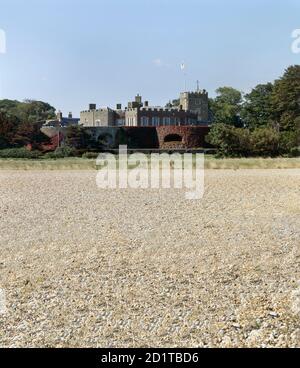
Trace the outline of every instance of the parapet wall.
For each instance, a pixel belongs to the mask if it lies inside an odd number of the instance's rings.
[[[91,137],[94,141],[99,143],[103,149],[116,149],[120,145],[126,145],[132,149],[182,149],[205,148],[210,147],[205,141],[205,136],[209,133],[210,127],[194,126],[160,126],[158,127],[103,127],[83,128]],[[60,140],[64,139],[64,138],[67,133],[67,128],[60,129],[47,127],[40,130],[50,138],[58,137],[58,130],[60,133]]]

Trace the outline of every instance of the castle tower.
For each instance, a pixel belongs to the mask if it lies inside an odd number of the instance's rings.
[[[142,95],[141,97],[138,93],[136,97],[135,96],[135,101],[137,104],[142,105]]]
[[[62,121],[63,117],[63,115],[61,111],[59,110],[56,115],[57,120],[60,122]]]
[[[198,116],[198,121],[201,122],[207,122],[209,119],[208,96],[208,95],[207,91],[203,90],[204,91],[198,90],[195,92],[184,92],[180,94],[180,105],[182,106],[183,110],[192,112],[197,114]]]

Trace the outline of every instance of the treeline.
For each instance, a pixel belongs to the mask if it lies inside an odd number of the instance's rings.
[[[274,156],[279,155],[298,156],[300,143],[300,65],[295,65],[288,68],[282,77],[273,83],[261,84],[257,86],[248,94],[244,95],[239,91],[230,87],[223,87],[218,89],[216,98],[210,100],[210,107],[213,117],[213,126],[210,133],[207,138],[207,142],[216,147],[220,156]]]
[[[217,90],[217,96],[209,101],[211,114],[213,118],[213,125],[211,131],[206,139],[212,146],[216,147],[220,156],[274,156],[278,155],[299,156],[300,138],[300,65],[291,66],[285,71],[284,75],[273,83],[261,84],[257,86],[249,93],[244,96],[242,92],[230,87],[222,87]],[[55,118],[55,108],[45,102],[29,100],[23,102],[7,100],[0,100],[0,150],[22,147],[30,145],[33,150],[38,148],[43,143],[50,143],[48,138],[39,131],[45,120]],[[66,139],[68,144],[78,150],[88,147],[93,150],[100,147],[94,147],[95,143],[91,141],[83,129],[77,128],[69,128]]]
[[[0,149],[23,147],[29,144],[34,146],[47,141],[47,137],[40,132],[40,129],[45,120],[50,119],[55,117],[55,108],[45,102],[30,100],[26,100],[23,102],[12,100],[0,100]]]

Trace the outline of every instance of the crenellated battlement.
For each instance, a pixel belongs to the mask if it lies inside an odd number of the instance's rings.
[[[204,88],[203,90],[195,91],[182,92],[181,95],[182,96],[192,98],[204,97],[208,97],[208,93]]]
[[[197,114],[198,116],[198,121],[208,121],[209,117],[208,104],[208,92],[205,90],[196,90],[198,91],[188,92],[184,92],[180,94],[180,105],[182,106],[183,110],[192,112]]]
[[[88,127],[103,126],[144,126],[153,125],[157,126],[162,125],[194,125],[200,123],[207,123],[209,119],[208,104],[208,91],[198,89],[195,91],[181,93],[179,101],[177,99],[175,104],[169,104],[165,107],[157,106],[150,106],[148,101],[143,101],[142,96],[138,94],[133,101],[128,102],[127,108],[122,109],[122,104],[118,103],[115,110],[108,108],[97,108],[97,104],[90,104],[89,109],[81,112],[81,124]]]
[[[175,107],[170,108],[166,108],[152,107],[144,107],[140,109],[140,111],[145,112],[167,112],[165,113],[173,112],[184,111],[180,108],[173,108]]]

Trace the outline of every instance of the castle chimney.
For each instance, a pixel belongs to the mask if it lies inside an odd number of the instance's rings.
[[[144,107],[149,107],[149,102],[147,101],[144,102]]]
[[[96,110],[96,104],[89,104],[89,110]]]
[[[116,106],[116,110],[122,110],[122,104],[117,104]]]
[[[70,119],[72,119],[72,112],[69,112],[68,117]]]

